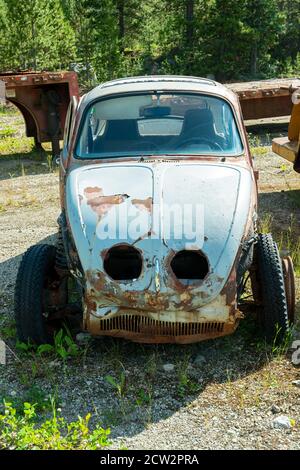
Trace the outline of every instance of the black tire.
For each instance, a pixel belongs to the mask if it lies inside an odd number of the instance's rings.
[[[289,328],[288,313],[284,279],[281,260],[277,246],[273,239],[271,234],[259,234],[256,247],[257,251],[257,262],[259,289],[261,294],[262,306],[262,323],[263,332],[267,342],[275,342],[280,343],[284,337]]]
[[[18,271],[15,290],[15,315],[18,339],[23,342],[31,342],[35,344],[42,344],[52,342],[52,336],[48,329],[45,315],[44,294],[47,281],[54,271],[56,251],[55,247],[50,245],[43,244],[30,247],[24,254]]]

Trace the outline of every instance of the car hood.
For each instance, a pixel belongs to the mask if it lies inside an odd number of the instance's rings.
[[[190,162],[152,163],[116,163],[110,164],[87,165],[70,171],[66,181],[66,202],[68,221],[87,282],[87,288],[95,291],[95,284],[105,297],[106,290],[111,293],[102,304],[113,298],[118,305],[124,301],[124,293],[134,292],[140,295],[134,299],[142,305],[145,301],[145,292],[154,296],[165,296],[172,300],[172,307],[180,308],[180,300],[187,290],[193,294],[193,308],[206,304],[218,295],[226,283],[238,251],[245,229],[250,210],[253,181],[250,170],[240,166],[223,163],[213,163],[209,162],[197,163]],[[143,261],[143,268],[139,278],[131,281],[114,281],[105,272],[103,263],[108,249],[117,244],[127,244],[135,247],[141,254]],[[170,267],[170,261],[175,252],[186,250],[201,250],[207,259],[209,267],[209,271],[205,279],[198,284],[181,289]],[[102,279],[97,284],[95,279]]]

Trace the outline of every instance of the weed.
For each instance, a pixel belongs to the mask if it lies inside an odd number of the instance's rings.
[[[256,150],[256,147],[260,147],[261,145],[260,137],[249,132],[248,135],[248,139],[249,145],[251,148],[252,151],[253,146]]]
[[[64,360],[70,357],[80,356],[82,352],[81,348],[75,343],[69,331],[65,325],[64,329],[60,329],[54,336],[54,344],[44,344],[37,346],[33,344],[29,341],[26,343],[17,341],[16,346],[18,350],[24,353],[34,353],[38,356],[42,356],[46,354],[52,354],[59,358]]]
[[[124,371],[121,371],[120,376],[119,374],[119,379],[116,379],[110,375],[105,376],[105,380],[112,386],[113,386],[117,393],[117,394],[120,398],[124,397],[126,390],[126,376]]]
[[[5,138],[15,136],[13,135],[17,132],[11,127],[7,127],[3,129],[0,129],[0,139],[4,139]]]
[[[33,139],[25,137],[12,137],[10,136],[0,140],[0,155],[20,154],[24,157],[24,153],[28,153],[36,157],[36,152],[34,152],[34,143]]]
[[[259,231],[262,233],[270,233],[272,228],[273,218],[273,216],[269,213],[265,213],[259,220]]]
[[[1,337],[3,340],[7,340],[10,339],[15,338],[16,334],[16,328],[14,324],[10,324],[12,325],[9,325],[1,327]]]
[[[269,148],[264,146],[256,146],[258,147],[251,148],[251,153],[253,157],[257,157],[264,156],[269,152]]]
[[[149,359],[146,364],[145,369],[146,374],[151,378],[154,378],[155,374],[156,376],[157,368],[157,358],[155,353],[154,353],[152,354],[151,354]]]
[[[263,373],[262,380],[262,384],[265,389],[273,388],[277,388],[279,385],[278,380],[275,374],[275,373],[270,370],[265,370]]]
[[[288,168],[288,166],[284,163],[283,162],[280,166],[280,171],[285,172]]]
[[[0,104],[0,115],[13,115],[18,116],[19,114],[17,110],[14,106],[2,104]]]
[[[71,356],[79,356],[81,351],[78,345],[74,341],[68,329],[66,332],[62,329],[55,334],[54,339],[54,351],[57,356],[63,359],[66,359]]]
[[[105,342],[106,355],[105,355],[107,362],[108,363],[115,367],[115,366],[119,366],[122,362],[122,345],[120,341],[116,341],[114,338],[110,338],[107,345]]]
[[[118,426],[122,420],[124,416],[122,408],[119,406],[115,406],[111,408],[103,409],[101,412],[102,422],[103,420],[104,425],[108,424],[112,426]]]
[[[87,449],[94,450],[103,448],[110,444],[108,437],[110,433],[110,429],[104,429],[98,425],[91,431],[88,426],[92,414],[88,414],[83,418],[79,416],[77,421],[69,423],[62,417],[57,416],[59,412],[55,405],[55,401],[51,399],[52,417],[38,425],[36,423],[36,406],[28,402],[24,402],[23,413],[20,417],[10,402],[4,402],[4,413],[0,415],[0,448],[5,449],[28,450],[57,450],[80,449]]]
[[[152,387],[149,387],[149,389],[142,388],[138,389],[136,400],[136,403],[138,406],[151,405],[153,398],[153,394]]]
[[[293,330],[291,326],[285,333],[282,340],[279,343],[278,338],[281,332],[281,329],[277,323],[276,328],[276,332],[273,341],[272,345],[271,350],[273,356],[282,356],[286,354],[292,342],[293,334]]]
[[[188,370],[190,362],[190,357],[186,354],[184,358],[179,365],[178,372],[178,384],[177,389],[178,395],[182,398],[183,398],[187,395],[192,394],[199,392],[201,388],[199,384],[191,379],[189,376]]]
[[[33,403],[37,412],[51,411],[51,397],[44,392],[41,388],[35,385],[31,385],[25,392],[23,396],[17,401],[15,405],[17,413],[21,414],[23,409],[23,403],[28,402]]]
[[[300,238],[294,235],[298,233],[297,228],[297,223],[293,214],[290,217],[290,222],[287,230],[281,232],[278,242],[278,247],[281,252],[285,255],[291,255],[292,259],[296,273],[297,275],[300,270]]]

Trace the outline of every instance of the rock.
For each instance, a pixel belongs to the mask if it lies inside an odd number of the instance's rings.
[[[300,380],[295,380],[291,383],[294,385],[299,388],[300,388]]]
[[[205,357],[202,355],[200,354],[196,356],[193,362],[193,365],[197,367],[203,366],[206,362],[207,362]]]
[[[289,417],[284,415],[280,415],[273,420],[273,427],[277,429],[290,429],[292,426],[291,421]]]
[[[299,336],[299,332],[295,329],[297,328],[291,330],[291,339],[295,340],[299,340],[300,339]]]
[[[16,396],[17,394],[17,392],[13,390],[10,392],[11,397],[12,396]]]
[[[60,361],[58,360],[53,360],[55,361],[50,361],[49,363],[49,367],[57,367],[60,363]]]
[[[273,404],[271,408],[271,412],[274,414],[280,413],[281,410],[280,407],[274,404]]]
[[[166,372],[173,372],[175,368],[174,364],[168,363],[163,365],[163,370]]]
[[[76,341],[81,344],[87,344],[91,338],[91,335],[89,333],[85,332],[81,332],[76,335]]]

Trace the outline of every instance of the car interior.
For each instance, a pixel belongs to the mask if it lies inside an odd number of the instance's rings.
[[[236,123],[231,109],[226,101],[216,97],[201,95],[172,95],[163,94],[154,94],[119,96],[98,101],[90,107],[86,116],[76,150],[77,156],[84,158],[110,156],[135,155],[152,155],[205,154],[241,154],[242,146]]]

